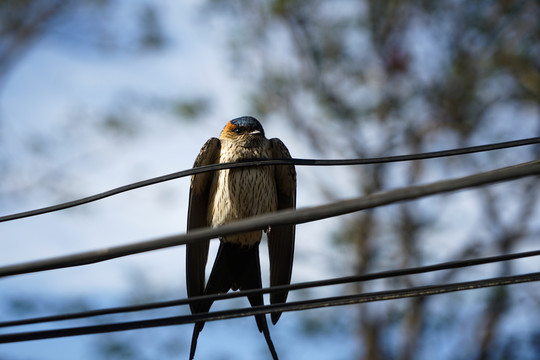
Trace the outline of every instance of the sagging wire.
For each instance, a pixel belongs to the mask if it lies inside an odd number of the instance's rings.
[[[442,181],[430,184],[397,189],[368,196],[305,209],[293,210],[252,218],[215,229],[202,229],[183,235],[174,236],[111,248],[22,264],[0,267],[0,277],[88,264],[133,254],[239,232],[265,228],[269,225],[299,224],[402,201],[412,200],[421,197],[540,174],[540,161],[533,161],[509,167],[456,179]],[[217,320],[274,312],[297,311],[329,306],[336,306],[417,296],[425,296],[486,287],[507,285],[540,280],[540,273],[526,274],[442,285],[434,285],[361,294],[348,295],[237,309],[200,314],[98,325],[16,333],[0,335],[0,343],[14,342],[98,333]],[[294,284],[282,286],[138,305],[94,310],[84,312],[2,322],[0,327],[16,326],[86,318],[94,316],[133,312],[187,304],[198,301],[219,300],[255,294],[287,290],[295,290],[387,278],[517,259],[540,254],[540,250],[535,251],[456,261],[433,265],[368,274]],[[247,166],[278,165],[287,164],[313,166],[357,165],[416,160],[472,153],[540,143],[540,137],[500,143],[427,153],[363,159],[329,160],[295,159],[273,159],[211,165],[175,173],[127,185],[85,198],[53,206],[0,217],[0,222],[13,220],[46,213],[84,204],[138,188],[202,172]]]
[[[53,258],[0,267],[0,277],[4,277],[70,267],[90,264],[139,253],[171,247],[232,234],[256,230],[265,229],[269,226],[306,223],[399,202],[413,200],[423,197],[511,180],[527,176],[540,175],[540,160],[533,161],[459,178],[440,181],[424,185],[411,186],[372,194],[363,197],[335,202],[328,204],[295,210],[291,209],[261,215],[226,224],[218,227],[197,229],[184,234],[143,241]]]
[[[391,278],[466,267],[483,265],[493,263],[520,259],[529,257],[540,256],[540,249],[531,251],[462,260],[452,261],[436,264],[402,269],[398,269],[360,275],[356,275],[313,281],[256,289],[245,290],[227,293],[207,295],[181,299],[135,305],[92,310],[81,312],[47,316],[8,321],[0,322],[0,328],[19,326],[51,322],[87,318],[91,317],[149,310],[186,305],[193,303],[207,301],[216,301],[258,294],[267,294],[282,291],[293,291],[318,287],[338,285]]]
[[[313,159],[262,159],[254,161],[242,161],[238,162],[209,165],[177,172],[145,180],[122,186],[103,192],[76,200],[70,201],[55,205],[27,211],[1,216],[0,217],[0,222],[5,222],[44,214],[74,207],[93,202],[125,192],[171,180],[205,172],[234,168],[251,166],[276,165],[319,166],[330,166],[363,165],[405,161],[421,160],[490,151],[514,147],[536,144],[540,143],[540,137],[534,137],[525,139],[495,143],[447,150],[413,154],[382,157],[358,159],[345,159],[335,160]]]
[[[498,277],[480,280],[437,285],[432,285],[393,290],[312,299],[279,304],[265,305],[248,308],[243,308],[188,315],[107,324],[24,332],[0,335],[0,343],[8,343],[37,340],[84,335],[109,333],[111,332],[194,323],[229,319],[276,312],[300,311],[324,307],[348,305],[378,301],[394,300],[413,297],[427,296],[497,286],[503,286],[536,281],[540,281],[540,272]]]

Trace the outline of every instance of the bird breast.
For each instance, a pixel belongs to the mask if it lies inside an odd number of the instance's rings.
[[[255,166],[241,168],[221,170],[216,173],[211,186],[208,211],[209,226],[216,226],[265,213],[276,211],[277,207],[277,195],[274,174],[274,166]],[[221,163],[253,158],[269,158],[270,156],[268,148],[242,148],[222,141],[222,145],[219,162]],[[225,236],[222,241],[235,243],[247,246],[252,246],[260,241],[263,232],[257,231]]]

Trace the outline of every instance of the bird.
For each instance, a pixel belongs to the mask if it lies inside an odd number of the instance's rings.
[[[294,165],[262,165],[220,170],[192,175],[191,179],[188,212],[187,231],[205,227],[214,227],[257,215],[296,207],[296,173]],[[205,269],[208,258],[210,240],[200,241],[188,244],[186,250],[186,281],[188,298],[237,290],[262,288],[259,250],[263,230],[257,230],[219,237],[220,243],[213,267],[207,282],[205,282]],[[210,138],[203,146],[194,163],[194,168],[206,165],[247,160],[273,158],[291,158],[289,151],[279,138],[267,139],[261,123],[250,115],[229,120],[217,138]],[[270,286],[290,285],[294,253],[295,225],[280,225],[270,227],[263,231],[267,233],[270,270]],[[273,359],[279,359],[271,338],[265,314],[259,314],[255,316],[259,332],[263,333]],[[197,322],[194,327],[189,358],[194,358],[198,337],[204,326],[204,322]],[[212,305],[212,301],[189,303],[192,314],[207,313]],[[285,303],[288,294],[287,290],[270,294],[270,304]],[[248,295],[251,306],[263,305],[263,294]],[[273,312],[271,316],[272,324],[276,324],[280,317],[281,312]]]

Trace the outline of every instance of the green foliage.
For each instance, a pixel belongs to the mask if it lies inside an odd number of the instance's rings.
[[[141,47],[145,50],[155,50],[163,48],[166,44],[166,39],[162,28],[160,23],[158,9],[148,5],[141,9],[140,22],[140,27],[141,31],[139,42]]]
[[[202,116],[208,112],[210,108],[210,103],[209,99],[205,98],[197,98],[190,100],[180,99],[172,103],[172,112],[178,119],[183,120],[193,120]]]
[[[135,130],[133,121],[130,121],[130,118],[119,115],[110,114],[104,118],[101,124],[104,131],[112,134],[118,136],[133,136],[136,130]]]

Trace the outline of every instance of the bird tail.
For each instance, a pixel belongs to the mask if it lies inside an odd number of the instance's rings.
[[[194,357],[196,349],[198,337],[200,332],[201,332],[204,325],[204,321],[200,323],[196,323],[194,329],[192,337],[190,353],[190,355],[189,359],[192,360],[194,359]]]
[[[259,253],[259,244],[249,247],[234,244],[221,241],[217,256],[204,293],[209,294],[225,293],[232,288],[237,288],[243,290],[261,288],[262,284],[261,279]],[[256,321],[259,331],[263,333],[268,346],[274,360],[278,359],[275,348],[271,339],[265,315],[263,314],[255,315]],[[198,336],[204,326],[204,322],[200,322],[195,324],[191,345],[190,360],[194,357]],[[197,313],[209,312],[212,301],[200,302],[195,308]],[[248,296],[251,306],[256,306],[263,305],[263,298],[262,294]]]
[[[233,283],[232,274],[228,268],[229,266],[228,252],[222,241],[218,250],[218,251],[214,265],[204,292],[204,295],[221,293],[226,293],[231,287]],[[195,324],[191,343],[190,360],[194,358],[198,337],[204,326],[205,322],[199,322]],[[210,309],[213,301],[206,301],[197,303],[192,306],[192,313],[207,313]]]
[[[262,288],[258,243],[257,245],[246,250],[248,253],[245,259],[246,268],[240,275],[241,282],[239,282],[239,286],[242,290]],[[265,314],[257,314],[255,317],[259,331],[263,333],[269,349],[274,360],[278,359],[277,353],[276,351],[269,332],[267,321]],[[252,307],[264,305],[262,293],[248,296],[248,299]]]

